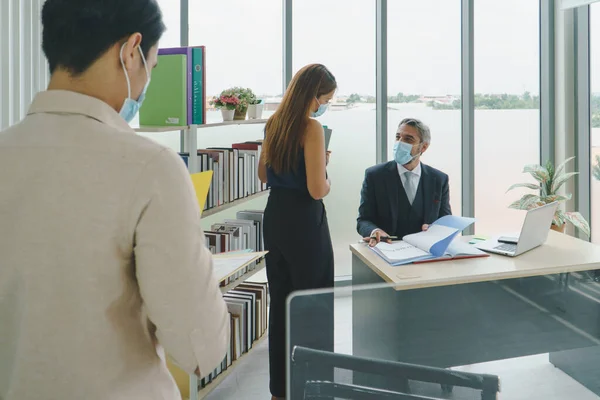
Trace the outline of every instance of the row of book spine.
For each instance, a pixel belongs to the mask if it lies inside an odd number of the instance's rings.
[[[205,210],[221,206],[227,203],[233,202],[266,190],[267,186],[259,180],[258,175],[259,162],[262,149],[262,141],[251,141],[247,142],[234,144],[230,147],[201,149],[196,153],[199,158],[200,172],[212,170],[214,173],[207,200]],[[189,153],[179,153],[187,165],[189,161]]]

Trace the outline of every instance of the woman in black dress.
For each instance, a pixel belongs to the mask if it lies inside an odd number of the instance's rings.
[[[323,199],[330,192],[330,182],[325,171],[329,156],[326,151],[323,127],[315,118],[325,112],[337,88],[335,78],[327,68],[320,64],[311,64],[301,69],[291,81],[279,107],[267,122],[259,171],[260,180],[267,183],[271,190],[264,216],[264,237],[267,253],[266,264],[270,295],[269,337],[270,388],[273,399],[283,399],[286,392],[286,300],[292,291],[333,287],[334,273],[333,249]],[[332,305],[327,300],[325,305],[317,307],[311,316],[311,326],[319,326],[319,330],[294,328],[291,333],[291,345],[298,344],[333,352],[333,316]]]

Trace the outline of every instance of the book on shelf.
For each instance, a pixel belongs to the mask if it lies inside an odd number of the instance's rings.
[[[229,243],[229,251],[240,250],[244,248],[244,244],[242,232],[238,226],[233,226],[221,223],[211,225],[211,231],[220,234],[224,235],[228,237]]]
[[[437,220],[425,231],[404,236],[400,241],[389,243],[382,242],[370,248],[379,256],[393,266],[397,266],[412,263],[438,261],[450,259],[464,258],[485,257],[489,255],[468,244],[464,243],[457,237],[462,231],[475,222],[473,218],[460,217],[449,215]]]
[[[264,211],[260,210],[244,210],[236,213],[236,218],[239,220],[246,220],[250,221],[254,224],[257,235],[257,251],[262,251],[266,248],[264,246],[263,227]]]
[[[205,208],[208,195],[213,176],[213,171],[208,171],[192,174],[191,173],[191,178],[195,191],[197,200],[201,213]]]
[[[158,52],[158,56],[180,55],[184,56],[186,64],[185,82],[186,92],[185,90],[186,113],[186,119],[181,121],[181,125],[191,125],[193,120],[193,67],[193,55],[191,47],[176,47],[174,48],[160,48]]]
[[[223,224],[240,228],[243,236],[243,242],[241,248],[244,249],[249,249],[252,251],[259,251],[257,243],[258,237],[256,230],[255,225],[253,221],[233,219],[224,219]]]
[[[192,46],[192,96],[191,103],[192,101],[191,114],[192,116],[190,124],[194,124],[198,125],[206,123],[206,52],[205,46]]]
[[[203,150],[198,150],[198,155],[201,159],[201,170],[202,172],[211,170],[214,171],[212,184],[209,193],[209,201],[207,205],[207,209],[223,205],[225,201],[224,198],[223,187],[225,168],[223,155],[220,151]]]
[[[188,57],[184,54],[163,54],[158,56],[158,63],[152,74],[152,79],[148,87],[145,100],[139,112],[139,117],[140,125],[145,126],[180,126],[187,123],[188,107]]]
[[[239,151],[242,155],[248,155],[252,157],[252,163],[251,163],[253,170],[251,174],[253,178],[252,184],[254,191],[266,190],[266,184],[261,182],[258,178],[258,174],[259,162],[261,156],[262,150],[262,140],[258,140],[254,141],[249,141],[241,143],[232,144],[232,148]]]

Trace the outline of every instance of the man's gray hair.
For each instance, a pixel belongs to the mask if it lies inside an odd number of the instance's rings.
[[[431,135],[429,127],[419,120],[415,118],[405,118],[400,122],[399,127],[403,125],[407,125],[416,128],[420,136],[421,142],[425,143],[430,144],[431,140]]]

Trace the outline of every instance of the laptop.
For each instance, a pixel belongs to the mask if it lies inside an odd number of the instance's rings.
[[[488,252],[513,257],[517,256],[542,245],[547,239],[556,210],[558,206],[558,202],[553,202],[534,209],[528,210],[519,235],[515,238],[501,237],[485,241],[475,245],[479,249]]]

